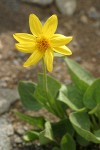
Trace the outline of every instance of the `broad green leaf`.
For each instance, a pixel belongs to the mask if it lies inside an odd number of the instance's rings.
[[[44,144],[43,145],[47,144],[51,142],[51,140],[46,137],[45,136],[45,130],[44,130],[40,132],[39,135],[39,140],[40,144]]]
[[[70,120],[77,133],[88,141],[90,141],[96,143],[100,143],[100,135],[97,135],[91,132],[90,129],[90,122],[88,114],[86,113],[80,112],[82,113],[78,112],[74,112],[76,113],[71,113],[70,116]]]
[[[50,95],[54,96],[52,97],[55,98],[56,98],[58,92],[61,86],[61,84],[56,80],[52,77],[47,75],[47,84]],[[44,83],[43,74],[39,74],[38,77],[38,81],[39,85],[38,83],[39,89],[40,87],[42,91],[44,89],[45,91],[44,87]]]
[[[76,135],[76,139],[79,145],[84,146],[88,146],[90,142],[88,141],[78,134]]]
[[[97,130],[94,132],[96,136],[100,137],[100,129],[98,130]]]
[[[41,107],[41,106],[34,97],[34,93],[36,86],[37,85],[31,82],[21,81],[20,80],[18,87],[19,94],[21,98],[21,101],[25,108],[29,109],[27,110],[32,110],[36,111],[42,108]]]
[[[39,102],[42,106],[46,106],[46,103],[48,106],[48,103],[46,93],[45,91],[37,86],[37,87],[34,93],[34,97],[38,100],[36,101],[40,101]]]
[[[100,78],[99,78],[97,79],[93,82],[93,83],[86,91],[83,98],[84,105],[89,109],[94,109],[94,111],[92,112],[99,111],[100,111]]]
[[[51,112],[57,116],[61,118],[62,116],[63,118],[65,114],[64,113],[64,109],[62,107],[62,103],[59,101],[57,101],[57,97],[59,90],[61,86],[61,85],[58,81],[53,78],[49,76],[47,76],[47,85],[48,89],[46,90],[44,85],[44,81],[43,74],[39,74],[38,77],[38,83],[37,87],[35,91],[35,95],[34,93],[36,99],[41,102],[43,106]]]
[[[75,85],[71,85],[73,84],[69,85],[66,85],[68,86],[62,85],[62,86],[59,93],[58,100],[63,102],[69,106],[72,110],[78,111],[84,107],[82,100],[82,95]]]
[[[39,133],[35,131],[28,131],[28,133],[27,131],[23,137],[23,139],[27,142],[33,141],[38,139],[39,137]]]
[[[52,128],[50,122],[46,122],[45,125],[45,137],[46,137],[52,141],[54,141],[54,138]]]
[[[80,90],[84,93],[89,86],[90,85],[92,84],[95,79],[94,78],[89,72],[82,68],[79,64],[72,60],[68,58],[65,58],[65,61],[68,67],[69,71],[70,74],[73,81]]]
[[[99,108],[100,110],[100,104],[97,104],[96,107],[94,107],[91,111],[90,109],[89,114],[93,114],[96,113],[100,114]]]
[[[71,150],[76,150],[76,145],[74,140],[71,135],[67,133],[67,134],[64,135],[61,141],[61,150],[68,150],[66,149]]]
[[[55,139],[58,139],[56,138],[61,139],[65,133],[68,133],[73,136],[74,132],[74,131],[73,127],[68,118],[64,119],[63,119],[58,122],[54,123],[52,123],[52,128]]]
[[[55,141],[54,138],[52,128],[50,122],[47,121],[45,124],[45,129],[41,132],[40,132],[39,136],[39,140],[41,144],[46,144],[53,141],[54,142]]]
[[[44,127],[44,125],[45,121],[43,117],[34,117],[20,113],[21,112],[15,112],[16,115],[22,120],[30,124],[31,125],[41,129],[45,128]]]

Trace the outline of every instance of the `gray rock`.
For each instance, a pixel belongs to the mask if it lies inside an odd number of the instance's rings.
[[[6,99],[2,98],[0,98],[0,114],[4,113],[5,112],[9,109],[10,105],[9,101],[8,103]]]
[[[0,88],[0,114],[1,114],[9,110],[10,105],[13,103],[18,99],[19,99],[19,95],[18,94],[17,89],[6,89]]]
[[[19,99],[19,95],[17,89],[11,89],[5,88],[7,89],[0,88],[0,96],[5,98],[6,99],[11,102],[13,102],[18,99]]]
[[[11,122],[10,124],[7,120],[7,116],[4,116],[0,117],[0,150],[11,150],[12,148],[10,138],[10,136],[14,134],[13,128],[11,124]]]
[[[95,7],[91,7],[88,12],[88,16],[91,18],[96,19],[100,19],[100,12],[96,10],[96,8]]]
[[[77,4],[76,1],[77,0],[56,0],[56,4],[58,8],[61,13],[69,16],[73,15],[76,9]]]
[[[0,87],[6,88],[7,86],[7,85],[6,81],[2,80],[0,80]]]
[[[54,1],[52,0],[22,0],[22,1],[30,3],[35,3],[40,5],[45,6],[52,3]]]
[[[0,150],[11,150],[11,146],[9,137],[6,136],[0,133]]]

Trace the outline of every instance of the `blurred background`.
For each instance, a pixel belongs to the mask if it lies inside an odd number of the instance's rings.
[[[8,138],[7,133],[4,133],[3,128],[3,124],[7,124],[7,130],[10,130],[9,134],[14,134],[14,131],[23,133],[21,125],[20,127],[20,123],[14,123],[15,116],[13,117],[11,112],[12,108],[17,107],[22,110],[22,107],[20,108],[19,104],[14,104],[11,106],[9,106],[13,103],[19,98],[18,93],[16,93],[16,89],[19,80],[28,80],[37,81],[37,73],[42,71],[40,62],[36,66],[28,68],[23,68],[22,64],[23,64],[25,60],[29,57],[28,55],[17,51],[14,45],[16,41],[13,38],[13,33],[20,32],[25,32],[30,33],[28,21],[30,13],[33,13],[37,15],[43,23],[44,23],[47,18],[53,14],[57,14],[59,21],[57,33],[63,34],[67,36],[73,36],[73,40],[68,46],[73,51],[73,55],[69,57],[75,60],[85,68],[89,70],[95,77],[100,77],[100,0],[0,0],[0,114],[2,114],[0,121],[0,131],[0,136],[5,134],[4,141],[6,141],[6,144],[3,143],[3,137],[0,137],[2,146],[7,146],[7,141],[5,139],[5,137]],[[71,81],[67,72],[67,67],[66,67],[62,58],[55,58],[54,63],[54,69],[52,75],[57,78],[62,82],[67,83]],[[13,122],[13,129],[11,123],[9,127],[6,121],[8,117],[11,122]],[[17,142],[20,142],[20,139],[14,135]],[[6,147],[5,149],[1,148],[0,150],[4,149],[11,150]],[[8,144],[10,147],[10,142]],[[7,112],[9,113],[4,113]]]

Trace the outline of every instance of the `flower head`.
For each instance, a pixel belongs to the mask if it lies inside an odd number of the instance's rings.
[[[63,35],[59,34],[55,34],[56,28],[57,30],[58,20],[56,15],[53,15],[49,18],[47,20],[43,26],[40,21],[36,15],[35,14],[31,14],[29,17],[29,23],[30,29],[32,34],[22,33],[16,33],[13,35],[14,37],[19,43],[18,43],[15,45],[18,50],[24,53],[31,53],[31,55],[28,59],[24,64],[23,66],[26,67],[28,67],[37,63],[39,60],[43,58],[48,71],[51,72],[53,68],[53,64],[54,52],[56,52],[65,55],[71,55],[72,53],[69,48],[64,45],[68,44],[72,39],[72,37],[71,36],[67,37]]]

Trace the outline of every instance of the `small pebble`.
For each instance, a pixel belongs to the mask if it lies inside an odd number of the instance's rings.
[[[14,142],[18,144],[21,143],[22,143],[22,141],[21,137],[20,137],[16,135],[14,135]]]
[[[77,5],[77,4],[76,0],[55,0],[57,6],[60,12],[65,15],[72,16],[74,13],[76,9]]]
[[[17,127],[16,131],[19,135],[23,135],[25,131],[22,126],[18,126],[18,129]]]
[[[80,19],[81,22],[85,24],[89,23],[88,22],[88,18],[86,17],[88,16],[82,15]]]

